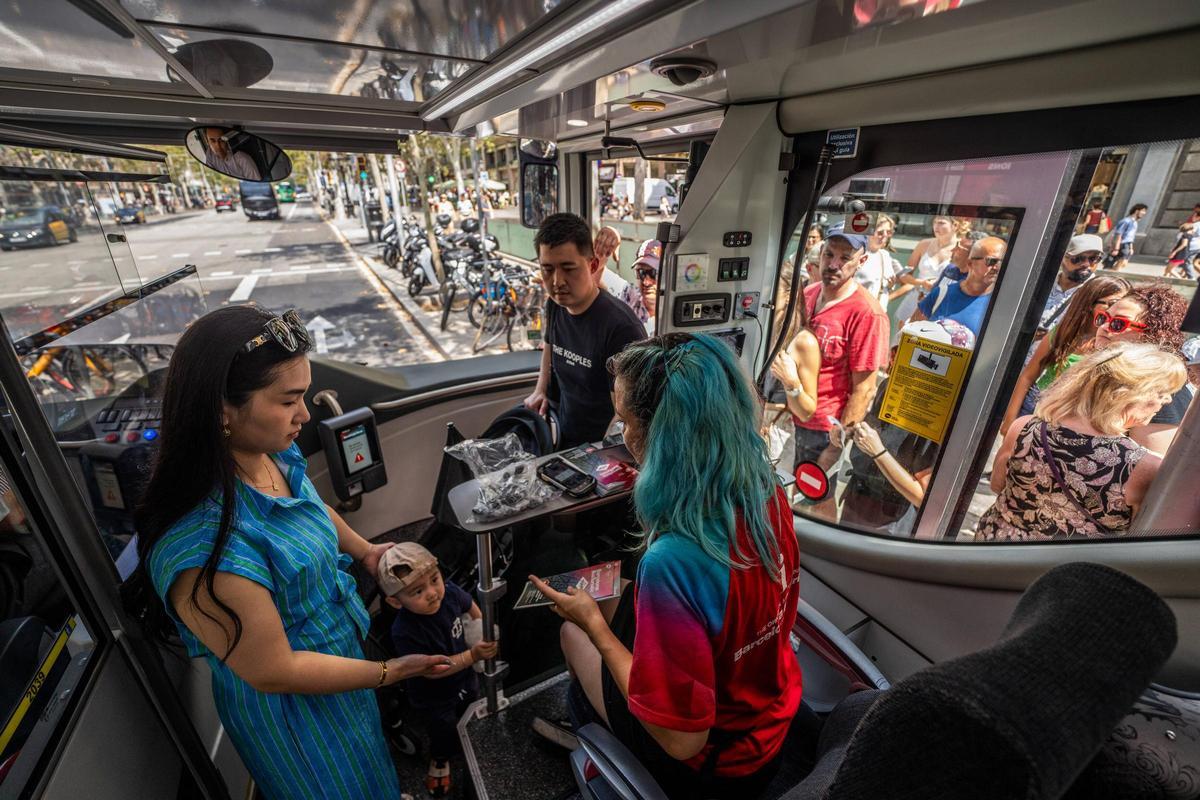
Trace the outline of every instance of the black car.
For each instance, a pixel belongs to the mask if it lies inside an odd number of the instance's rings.
[[[18,247],[59,245],[64,243],[77,241],[76,230],[62,210],[52,205],[38,208],[15,209],[6,212],[0,222],[0,249],[8,251]]]

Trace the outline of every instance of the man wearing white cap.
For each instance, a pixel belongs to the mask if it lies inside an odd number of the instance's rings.
[[[1043,333],[1053,327],[1061,316],[1074,292],[1092,277],[1095,269],[1103,261],[1103,242],[1100,236],[1093,234],[1081,234],[1072,237],[1061,262],[1059,271],[1055,282],[1052,286],[1039,322],[1039,330]]]

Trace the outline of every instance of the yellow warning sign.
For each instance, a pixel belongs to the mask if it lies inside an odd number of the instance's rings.
[[[944,438],[950,418],[967,374],[971,351],[903,333],[879,413],[881,420],[941,444]]]

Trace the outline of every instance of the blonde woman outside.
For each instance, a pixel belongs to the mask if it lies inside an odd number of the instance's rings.
[[[1119,342],[1083,358],[1064,372],[1042,396],[1032,415],[1018,418],[1006,433],[993,466],[991,486],[998,496],[976,525],[976,537],[982,540],[1038,540],[1119,536],[1127,532],[1162,461],[1128,436],[1130,429],[1145,425],[1186,381],[1185,365],[1177,354],[1148,343]]]

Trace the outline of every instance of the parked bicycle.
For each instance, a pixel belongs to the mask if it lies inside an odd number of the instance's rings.
[[[544,293],[541,283],[523,268],[506,264],[502,269],[496,271],[474,297],[468,310],[468,316],[477,328],[472,350],[477,353],[487,348],[504,335],[509,351],[536,349],[541,347],[541,339]]]

